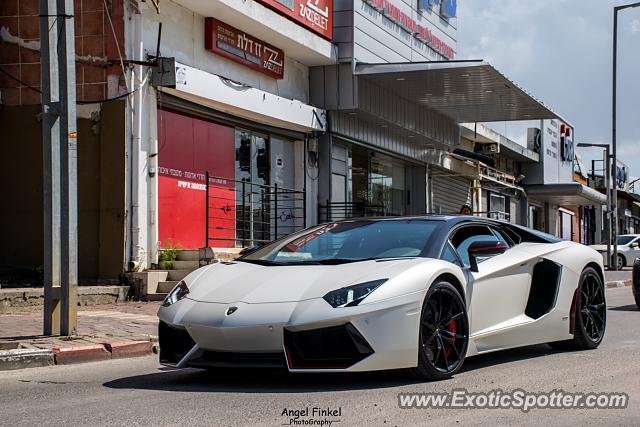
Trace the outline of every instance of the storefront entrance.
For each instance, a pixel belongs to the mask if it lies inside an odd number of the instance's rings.
[[[331,200],[326,204],[320,206],[320,217],[322,221],[328,221],[354,217],[379,216],[397,216],[412,213],[412,187],[414,183],[420,181],[420,172],[424,181],[424,168],[410,164],[402,160],[358,145],[334,144],[332,155]],[[418,204],[419,197],[413,203]]]
[[[234,139],[235,131],[233,127],[225,126],[169,110],[158,110],[158,231],[160,248],[175,247],[186,249],[195,249],[203,246],[205,238],[205,177],[207,172],[218,177],[233,178],[235,154]],[[220,181],[219,198],[214,201],[221,215],[228,215],[229,205],[227,201],[229,190],[233,190],[233,183]],[[233,239],[235,220],[230,216],[225,221],[225,225],[214,231],[219,239]]]
[[[296,176],[303,176],[295,161],[295,146],[304,143],[273,134],[244,128],[229,126],[179,112],[160,109],[158,113],[159,178],[158,191],[158,214],[160,247],[199,248],[205,245],[220,248],[254,246],[296,231],[304,226],[304,191]]]

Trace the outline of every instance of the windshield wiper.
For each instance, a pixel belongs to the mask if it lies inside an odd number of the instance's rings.
[[[332,258],[317,260],[316,262],[323,265],[336,265],[350,263],[362,262],[369,261],[373,261],[385,258],[373,257],[367,258],[352,259],[348,258]]]
[[[259,265],[270,266],[279,265],[283,265],[282,263],[274,261],[261,259],[244,259],[240,258],[242,259],[237,259],[234,261],[250,263]]]
[[[317,260],[317,264],[318,263],[325,265],[334,265],[350,263],[370,261],[384,261],[400,259],[413,259],[417,256],[397,256],[395,257],[373,257],[356,259],[340,258],[333,258],[329,259]]]
[[[308,261],[302,260],[298,261],[294,260],[284,262],[274,261],[262,259],[237,259],[236,261],[251,263],[259,265],[268,266],[277,266],[300,265],[313,265],[313,264],[317,265],[320,263],[316,261]]]

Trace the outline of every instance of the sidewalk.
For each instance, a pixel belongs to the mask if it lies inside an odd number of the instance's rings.
[[[632,286],[632,268],[624,268],[623,270],[617,271],[605,271],[605,278],[606,284],[608,288]]]
[[[0,370],[13,369],[35,366],[76,363],[124,357],[145,356],[157,351],[157,320],[156,313],[161,302],[153,302],[84,306],[78,307],[78,335],[70,338],[64,337],[42,337],[43,319],[42,307],[21,308],[10,314],[0,314]]]

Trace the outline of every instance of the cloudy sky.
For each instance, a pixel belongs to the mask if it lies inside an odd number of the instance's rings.
[[[518,84],[548,105],[575,126],[575,135],[578,142],[610,143],[611,137],[611,100],[612,10],[614,5],[626,4],[634,1],[586,0],[458,0],[458,59],[485,59]],[[630,166],[632,176],[640,176],[640,8],[623,10],[619,15],[618,80],[618,146],[619,158]],[[496,124],[492,126],[516,140],[524,139],[523,130],[514,124]],[[595,149],[578,149],[585,159],[602,155]]]

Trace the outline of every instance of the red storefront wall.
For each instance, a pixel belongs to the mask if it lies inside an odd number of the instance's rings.
[[[205,174],[207,170],[211,175],[233,179],[235,174],[235,128],[221,125],[167,110],[158,110],[158,162],[159,166],[158,197],[158,220],[160,247],[177,246],[184,249],[194,249],[205,246],[205,198]],[[235,223],[234,182],[223,182],[210,187],[210,214],[222,219],[216,220],[215,229],[210,229],[210,237],[220,239],[233,239]],[[215,247],[230,247],[235,245],[232,240],[215,240]]]

